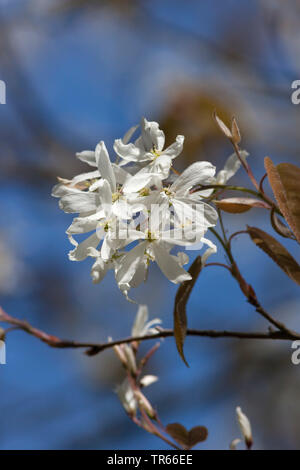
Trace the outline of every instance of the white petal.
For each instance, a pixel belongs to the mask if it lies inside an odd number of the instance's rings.
[[[161,270],[166,277],[172,282],[176,284],[180,283],[184,281],[192,279],[191,275],[187,272],[180,266],[179,262],[174,259],[162,245],[162,244],[158,242],[154,242],[152,245],[153,251],[155,255],[155,260]]]
[[[184,136],[183,135],[179,135],[176,137],[176,141],[168,147],[163,151],[163,154],[166,155],[170,156],[172,159],[175,158],[182,152],[184,140]]]
[[[87,150],[85,151],[84,151],[76,153],[76,157],[80,160],[90,165],[91,166],[97,167],[96,159],[95,157],[95,153],[96,152]]]
[[[123,199],[119,199],[112,204],[112,209],[111,207],[112,212],[115,216],[121,220],[130,219],[132,218],[131,208],[127,202],[125,198]]]
[[[159,204],[153,204],[151,207],[151,212],[148,219],[147,224],[148,222],[148,227],[147,227],[152,233],[156,234],[161,230],[166,227],[167,224],[169,224],[169,204],[168,200],[164,200]]]
[[[146,118],[142,118],[141,123],[142,138],[146,151],[150,151],[153,147],[154,148],[159,151],[163,149],[165,141],[165,137],[163,131],[159,129],[159,124],[154,121],[147,121]]]
[[[189,199],[191,199],[196,202],[200,202],[203,201],[204,198],[208,198],[213,193],[214,189],[212,187],[211,189],[201,190],[191,193],[188,194]],[[205,184],[216,184],[216,180],[214,178],[211,182]]]
[[[206,231],[208,227],[215,226],[217,222],[218,218],[218,213],[213,207],[208,204],[204,203],[200,201],[196,202],[188,197],[176,197],[171,200],[172,204],[174,208],[175,214],[180,224],[187,225],[190,220],[195,227],[202,228]]]
[[[73,250],[69,252],[69,259],[73,261],[81,261],[88,257],[89,255],[89,249],[90,247],[95,248],[99,245],[100,240],[99,239],[99,235],[96,231],[96,233],[94,233],[85,240],[79,244],[77,244],[76,248]],[[74,245],[74,238],[72,242]]]
[[[100,174],[98,170],[95,170],[95,171],[84,173],[78,175],[74,177],[71,181],[71,185],[73,185],[73,186],[81,182],[83,182],[92,179],[101,177],[100,176]]]
[[[118,285],[129,284],[138,268],[139,265],[142,261],[147,243],[143,242],[133,248],[127,253],[125,255],[122,260],[120,264],[120,268],[118,270],[116,274],[116,280]]]
[[[111,257],[114,251],[113,243],[109,236],[107,235],[106,235],[103,240],[103,242],[101,248],[101,257],[106,261],[108,261]]]
[[[209,246],[201,257],[201,262],[203,267],[205,265],[207,260],[211,255],[216,253],[217,252],[217,248],[215,244],[209,240],[203,237],[201,240],[201,241]]]
[[[116,248],[120,249],[123,248],[134,241],[140,240],[145,238],[145,234],[139,230],[136,230],[131,228],[126,224],[123,225],[119,222],[116,233]]]
[[[112,163],[112,165],[117,183],[123,185],[128,178],[130,178],[131,175],[121,167],[114,163]]]
[[[54,197],[62,197],[68,194],[80,194],[83,192],[82,191],[76,188],[70,186],[63,183],[58,183],[53,187],[51,195]]]
[[[112,203],[112,194],[111,187],[108,181],[104,179],[102,179],[99,184],[98,191],[101,207],[104,212],[105,212],[107,218],[108,217],[109,217],[111,213]]]
[[[106,274],[108,270],[112,267],[111,263],[107,262],[104,261],[101,257],[102,256],[98,256],[98,257],[93,265],[91,269],[91,275],[93,282],[94,283],[98,283],[102,281]]]
[[[198,184],[207,184],[212,182],[212,178],[214,177],[216,168],[211,163],[203,161],[199,161],[189,166],[176,180],[171,187],[171,191],[176,191],[177,194],[184,194],[193,187]]]
[[[149,172],[157,174],[161,179],[165,179],[168,177],[172,163],[172,159],[169,155],[162,154],[151,162],[148,167],[149,168]]]
[[[96,191],[99,187],[100,185],[101,187],[101,183],[102,179],[98,179],[98,180],[94,182],[94,183],[89,186],[88,190],[91,192]]]
[[[132,127],[124,134],[126,135],[124,135],[122,140],[124,144],[127,144],[131,139],[133,135],[139,126],[140,125],[137,125]]]
[[[86,212],[91,211],[96,209],[96,194],[87,192],[73,192],[75,193],[68,194],[62,197],[59,202],[59,206],[64,212],[69,213],[75,213]]]
[[[104,217],[105,215],[103,211],[100,211],[90,216],[84,217],[78,217],[73,219],[72,223],[67,230],[66,233],[71,234],[80,234],[88,232],[92,230],[96,229],[100,219]]]
[[[147,260],[146,258],[142,258],[142,259],[136,270],[136,271],[129,284],[129,287],[132,288],[138,287],[141,283],[146,281],[148,272],[148,267]]]
[[[133,193],[135,193],[148,186],[157,178],[157,175],[152,173],[148,173],[143,170],[140,171],[126,181],[122,189],[123,189],[124,194]]]
[[[109,183],[111,187],[111,191],[114,192],[116,191],[116,182],[114,173],[112,165],[110,161],[109,155],[104,142],[102,140],[97,146],[95,152],[96,159],[99,171],[103,179],[106,179]]]
[[[158,318],[154,318],[154,319],[146,323],[143,334],[155,334],[159,331],[155,328],[150,328],[154,325],[158,325],[162,323],[162,320]]]
[[[226,183],[239,169],[241,165],[241,163],[239,159],[235,153],[233,153],[233,154],[229,156],[225,164],[224,169],[218,172],[217,177],[217,183],[222,184],[226,184]],[[245,151],[240,151],[241,157],[245,160],[249,154]]]
[[[160,240],[163,242],[173,246],[175,245],[184,246],[188,246],[193,245],[197,242],[201,241],[202,236],[203,238],[204,230],[201,230],[198,228],[191,227],[190,229],[184,228],[186,229],[174,229],[167,231],[162,231],[160,235]]]
[[[114,143],[114,149],[117,154],[118,155],[125,160],[129,161],[133,161],[137,162],[141,161],[145,161],[149,160],[150,157],[151,159],[152,154],[148,155],[145,151],[139,148],[135,145],[131,143],[129,144],[124,144],[122,140],[123,139],[116,139]]]
[[[178,252],[176,257],[177,257],[179,264],[182,266],[188,263],[189,261],[189,257],[186,253],[182,252]]]
[[[132,336],[138,336],[142,334],[144,329],[145,323],[147,322],[148,318],[148,309],[147,305],[140,305],[138,309],[132,329],[131,334],[132,332]]]
[[[153,375],[147,375],[141,378],[140,383],[143,387],[146,387],[158,381],[158,377]]]

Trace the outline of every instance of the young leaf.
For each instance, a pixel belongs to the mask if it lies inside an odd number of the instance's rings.
[[[221,119],[217,116],[216,112],[214,112],[213,116],[218,126],[222,132],[228,139],[232,140],[233,137],[231,132],[230,130]]]
[[[166,431],[172,438],[186,449],[190,449],[196,445],[197,443],[205,441],[207,437],[208,433],[207,428],[203,426],[197,426],[188,431],[184,426],[179,423],[173,423],[166,426]]]
[[[231,198],[227,198],[219,200],[214,201],[217,206],[222,210],[229,213],[236,213],[234,214],[243,213],[249,211],[251,208],[256,207],[270,209],[270,206],[265,202],[258,199],[250,198],[236,197]]]
[[[169,435],[177,442],[185,447],[188,445],[188,432],[184,426],[179,423],[171,423],[166,426],[166,430]]]
[[[287,222],[293,231],[297,240],[300,244],[300,168],[294,165],[287,163],[278,164],[276,168],[269,157],[265,157],[265,166],[268,176],[268,178],[279,207]]]
[[[186,335],[187,326],[186,305],[192,289],[201,270],[202,265],[200,256],[198,256],[191,265],[189,269],[192,279],[188,281],[184,281],[180,286],[177,291],[175,299],[174,312],[174,333],[177,349],[181,357],[186,365],[189,366],[185,358],[183,348]]]
[[[205,441],[207,439],[208,433],[207,428],[204,426],[196,426],[189,431],[189,440],[190,448],[194,447],[197,443]]]
[[[273,237],[262,230],[257,228],[248,226],[247,230],[253,242],[267,254],[268,254],[279,267],[295,282],[300,286],[300,266],[296,261],[284,247]]]

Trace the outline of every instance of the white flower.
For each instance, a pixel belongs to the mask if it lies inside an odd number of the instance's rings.
[[[194,220],[198,219],[198,223],[201,232],[206,231],[208,227],[216,225],[218,215],[215,209],[211,206],[205,203],[195,195],[195,193],[190,194],[191,189],[198,184],[206,184],[213,179],[215,172],[215,168],[210,162],[200,161],[191,165],[168,187],[163,187],[159,197],[163,200],[166,199],[174,209],[175,221],[175,226],[177,221],[181,226],[189,220]]]
[[[150,321],[148,321],[149,314],[148,313],[148,307],[145,305],[140,305],[131,331],[132,337],[136,337],[148,335],[157,333],[157,329],[151,327],[156,324],[161,324],[161,320],[158,318],[156,318]]]
[[[151,123],[144,118],[141,119],[141,136],[133,143],[125,144],[122,139],[115,140],[114,149],[118,156],[122,158],[124,162],[131,163],[136,163],[144,165],[148,165],[148,172],[160,175],[164,180],[168,175],[172,163],[172,159],[176,158],[181,153],[183,146],[184,138],[182,135],[178,135],[175,142],[164,150],[165,138],[164,133],[159,127],[158,123],[153,121]]]
[[[194,194],[191,190],[198,184],[208,184],[215,181],[215,167],[208,162],[197,162],[190,166],[179,176],[166,181],[173,160],[181,152],[184,140],[183,136],[177,136],[176,142],[164,150],[165,138],[157,123],[141,119],[141,136],[133,143],[128,143],[136,130],[137,126],[130,129],[124,137],[115,141],[114,147],[122,162],[112,163],[103,140],[96,147],[95,151],[86,151],[76,154],[78,158],[96,169],[76,176],[72,180],[59,179],[59,183],[53,188],[53,196],[58,197],[61,209],[68,213],[76,214],[66,233],[74,247],[69,254],[69,258],[74,261],[80,261],[88,257],[94,258],[91,274],[94,283],[100,282],[109,270],[114,270],[116,281],[121,291],[128,298],[128,291],[146,280],[149,265],[151,261],[156,262],[165,276],[172,282],[177,284],[192,278],[182,266],[188,262],[188,257],[184,253],[170,254],[175,245],[198,249],[197,243],[206,243],[209,247],[203,256],[203,264],[210,254],[216,251],[215,245],[204,237],[208,228],[216,224],[217,214],[214,208],[204,202],[205,190]],[[85,239],[79,243],[74,237],[87,234]],[[128,172],[123,169],[123,163],[128,164]]]
[[[253,442],[251,426],[249,419],[247,417],[242,411],[240,407],[236,407],[236,414],[238,423],[243,437],[248,448],[251,448]]]
[[[122,260],[121,266],[116,275],[116,279],[121,289],[126,291],[126,288],[136,274],[139,273],[138,283],[142,282],[146,277],[147,269],[150,261],[155,261],[165,276],[172,282],[177,284],[192,278],[183,268],[181,262],[183,258],[171,255],[169,250],[176,244],[181,245],[185,245],[189,243],[188,239],[184,237],[182,230],[164,230],[163,219],[159,213],[161,212],[162,216],[165,214],[164,207],[154,213],[151,219],[150,227],[140,231],[140,238],[144,240],[139,243],[127,253],[125,255]]]

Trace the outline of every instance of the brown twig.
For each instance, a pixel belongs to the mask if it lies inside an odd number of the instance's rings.
[[[112,347],[118,345],[140,341],[152,340],[174,336],[174,331],[171,329],[166,329],[160,330],[155,334],[138,337],[129,337],[118,340],[105,343],[100,343],[80,342],[60,339],[56,336],[50,335],[38,329],[31,326],[28,322],[17,319],[7,314],[0,307],[0,322],[7,323],[16,326],[20,329],[34,336],[52,347],[59,348],[63,348],[86,349],[86,355],[94,355]],[[300,334],[290,330],[282,331],[254,332],[231,331],[223,330],[209,330],[187,329],[187,335],[192,336],[215,338],[259,339],[266,340],[287,340],[292,341],[300,338]],[[268,313],[260,307],[257,307],[258,311],[270,321],[270,317]]]

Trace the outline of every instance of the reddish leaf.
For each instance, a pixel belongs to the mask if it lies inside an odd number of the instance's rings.
[[[241,136],[239,128],[237,122],[235,118],[233,118],[232,121],[231,130],[232,136],[232,140],[235,144],[239,144],[241,141]]]
[[[284,224],[277,214],[276,214],[274,209],[271,210],[270,218],[273,229],[282,236],[286,238],[290,238],[295,240],[295,238],[293,234],[289,228]]]
[[[265,202],[258,199],[250,198],[236,197],[231,198],[227,198],[219,200],[214,201],[217,206],[222,210],[229,213],[243,213],[249,211],[251,208],[256,207],[261,208],[270,209],[270,206]]]
[[[269,157],[265,157],[265,166],[270,184],[277,202],[281,211],[287,222],[293,231],[297,240],[300,244],[300,168],[294,165],[287,163],[278,164],[276,168]]]
[[[296,261],[284,247],[273,237],[262,230],[254,227],[248,227],[247,230],[253,242],[267,254],[268,254],[279,267],[295,282],[300,286],[300,266]]]
[[[174,312],[174,333],[177,349],[181,357],[187,366],[189,366],[185,358],[183,348],[186,335],[187,326],[186,305],[191,292],[193,287],[200,272],[202,267],[201,258],[199,255],[192,264],[189,269],[192,279],[188,281],[184,281],[180,286],[177,291],[175,299]]]
[[[207,428],[203,426],[197,426],[188,431],[184,426],[179,423],[173,423],[166,426],[166,431],[172,438],[186,449],[190,449],[196,445],[197,443],[205,441],[207,439],[208,433]]]

